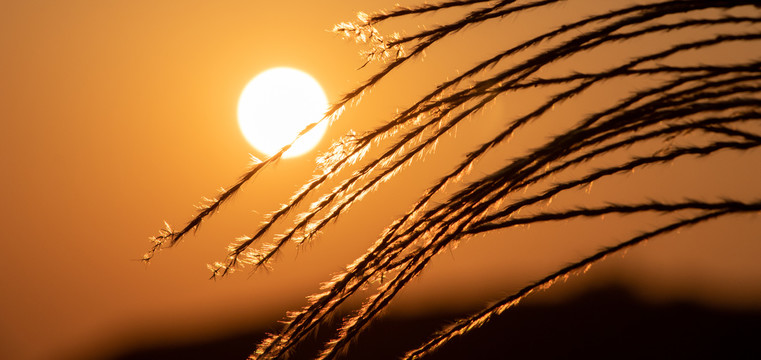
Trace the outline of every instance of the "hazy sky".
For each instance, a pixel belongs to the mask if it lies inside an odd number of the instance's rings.
[[[276,209],[313,173],[313,154],[284,161],[262,174],[197,233],[177,247],[161,253],[149,267],[137,261],[149,247],[148,236],[155,235],[165,220],[178,227],[190,217],[203,196],[214,196],[217,188],[232,184],[247,166],[252,149],[239,132],[235,112],[239,93],[253,76],[269,67],[290,66],[312,74],[333,101],[372,74],[373,66],[360,70],[359,46],[327,31],[337,22],[354,19],[358,10],[372,11],[393,5],[393,1],[219,1],[72,1],[31,0],[3,2],[0,6],[0,167],[0,187],[4,205],[0,209],[0,272],[0,359],[45,359],[74,354],[121,337],[153,337],[209,329],[237,320],[260,319],[268,324],[282,316],[283,311],[300,306],[320,282],[352,260],[425,188],[426,182],[409,185],[424,168],[387,185],[392,197],[368,197],[338,225],[327,229],[325,239],[279,257],[274,270],[249,276],[243,271],[220,281],[209,281],[206,264],[224,258],[226,245],[236,237],[251,233],[265,214]],[[761,267],[753,266],[761,253],[757,217],[718,222],[694,231],[688,229],[664,244],[653,242],[622,259],[616,258],[588,275],[601,279],[604,268],[619,279],[696,299],[734,305],[761,303]],[[517,244],[512,254],[481,251],[499,243],[494,239],[472,240],[446,257],[400,301],[415,310],[416,300],[473,292],[473,302],[482,303],[600,246],[594,243],[570,252],[563,250],[538,259],[531,255],[548,251],[557,235],[568,231],[591,232],[581,224],[567,228],[551,227],[526,235],[540,245]],[[408,97],[472,63],[467,57],[490,53],[477,43],[442,59],[434,49],[426,56],[427,67],[388,80],[387,86],[372,92],[357,110],[351,110],[327,132],[321,148],[350,129],[368,129],[384,120]],[[736,187],[749,188],[751,172],[735,167],[739,159],[729,156],[719,159],[721,173],[695,175],[701,182],[722,184],[720,175],[740,181]],[[639,185],[659,190],[657,173]],[[508,108],[503,104],[493,106],[494,113],[504,115]],[[600,194],[624,183],[602,184]],[[716,292],[728,293],[728,301],[717,300]],[[701,172],[700,166],[688,165],[685,171]]]

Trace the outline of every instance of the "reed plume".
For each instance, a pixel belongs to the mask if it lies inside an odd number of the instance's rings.
[[[531,294],[620,251],[687,226],[698,226],[715,218],[761,211],[761,197],[698,201],[699,194],[686,194],[684,201],[653,200],[578,207],[538,212],[534,206],[587,187],[598,180],[626,175],[640,168],[667,165],[685,158],[707,158],[723,152],[757,152],[761,142],[761,8],[755,0],[655,0],[633,5],[618,1],[607,2],[590,14],[549,26],[537,35],[522,39],[519,30],[506,25],[501,38],[507,46],[446,81],[432,85],[430,91],[374,129],[345,135],[318,158],[319,172],[277,210],[268,215],[264,223],[231,245],[228,257],[212,266],[213,276],[224,276],[243,264],[266,266],[286,243],[316,239],[327,224],[336,221],[368,193],[382,190],[382,184],[423,156],[433,156],[437,142],[483,112],[498,99],[505,102],[528,91],[540,89],[545,98],[525,114],[509,113],[501,130],[481,144],[464,153],[461,163],[442,173],[406,212],[386,227],[370,248],[310,298],[307,306],[288,315],[282,328],[259,344],[251,359],[284,359],[309,334],[327,321],[349,297],[378,280],[384,279],[356,313],[344,318],[337,336],[326,344],[320,359],[337,358],[349,345],[440,252],[467,237],[523,225],[613,214],[657,213],[669,222],[577,260],[434,335],[429,341],[405,355],[411,360],[430,354],[449,340],[483,324]],[[333,31],[367,45],[363,67],[377,63],[380,70],[335,103],[321,121],[336,121],[347,106],[358,103],[365,93],[442,41],[481,25],[520,15],[531,17],[533,11],[578,6],[580,1],[564,0],[517,1],[454,0],[358,15],[358,21],[337,24]],[[551,110],[614,82],[632,84],[628,94],[565,125],[554,125],[543,143],[478,176],[469,172],[486,156],[501,151],[501,146],[522,135],[527,126],[547,118]],[[257,173],[278,160],[290,146],[253,166],[177,232],[167,225],[153,240],[145,261],[152,259],[160,249],[176,244],[216,211]],[[459,12],[460,18],[407,35],[383,35],[379,28],[392,20],[413,17],[425,22],[425,17],[442,11]],[[638,43],[627,61],[574,71],[573,57],[610,52],[612,46]],[[728,53],[714,61],[717,47],[738,43],[756,51],[744,56]],[[642,47],[641,42],[669,34],[683,34],[670,41]],[[303,214],[291,215],[312,194],[322,195]],[[285,222],[293,225],[283,234],[270,234],[273,225]],[[340,183],[332,189],[325,188],[334,177]],[[687,53],[701,61],[684,61]],[[271,243],[254,246],[267,238]]]

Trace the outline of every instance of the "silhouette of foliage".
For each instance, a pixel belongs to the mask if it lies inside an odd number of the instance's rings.
[[[407,353],[409,359],[424,357],[451,339],[481,325],[535,291],[582,270],[605,257],[667,233],[724,216],[760,212],[761,199],[686,200],[678,201],[653,200],[541,211],[530,208],[562,194],[583,189],[599,179],[625,175],[643,167],[662,166],[689,157],[705,158],[727,151],[748,152],[761,146],[761,63],[759,50],[747,57],[728,52],[717,58],[717,47],[734,44],[761,50],[761,7],[757,1],[658,0],[631,5],[617,1],[598,2],[593,12],[545,29],[537,35],[521,38],[519,29],[509,29],[496,40],[509,45],[451,79],[435,85],[431,91],[375,129],[339,139],[318,159],[319,171],[278,210],[274,211],[252,235],[235,241],[226,260],[210,266],[214,277],[228,274],[241,265],[266,266],[286,243],[313,240],[326,225],[340,218],[355,203],[424,154],[431,153],[439,140],[476,115],[497,99],[508,99],[525,91],[542,90],[545,98],[525,114],[509,114],[501,131],[467,153],[459,164],[446,172],[406,212],[387,227],[371,247],[309,299],[307,307],[289,314],[282,329],[261,343],[251,359],[285,358],[310,332],[329,319],[350,296],[379,279],[379,286],[358,311],[344,319],[336,338],[326,344],[321,359],[334,359],[440,252],[463,238],[527,224],[615,214],[661,213],[669,221],[567,265],[434,335],[430,341]],[[333,121],[385,77],[443,40],[480,25],[546,8],[579,6],[579,1],[458,0],[392,9],[372,14],[360,13],[357,21],[338,24],[333,31],[367,45],[364,65],[381,63],[380,70],[333,105],[321,121]],[[554,126],[543,144],[505,162],[497,170],[463,180],[482,157],[501,150],[498,146],[520,136],[528,125],[545,118],[555,106],[574,101],[591,90],[611,86],[610,82],[629,84],[629,94],[576,120],[570,127]],[[254,165],[237,182],[214,199],[180,230],[162,229],[144,258],[147,262],[161,249],[175,244],[217,210],[256,174],[278,160],[290,146]],[[460,18],[407,35],[383,35],[378,27],[392,20],[416,16],[420,20],[440,11],[459,12]],[[632,44],[628,60],[574,71],[574,56],[603,56],[620,44]],[[270,244],[253,246],[267,236],[275,223],[293,222],[291,229],[274,237]],[[304,213],[294,217],[289,214],[312,194],[323,195]],[[645,46],[642,41],[664,38],[666,34],[684,34]],[[341,179],[334,189],[324,189],[330,179]],[[456,192],[444,190],[455,183],[460,186]]]

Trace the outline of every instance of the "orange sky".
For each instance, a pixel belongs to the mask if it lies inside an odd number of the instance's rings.
[[[354,19],[357,11],[386,8],[392,2],[376,0],[359,3],[343,1],[73,1],[27,0],[0,4],[0,155],[0,187],[5,206],[0,208],[0,252],[4,257],[0,265],[0,359],[46,359],[70,355],[145,328],[145,337],[194,331],[199,325],[211,329],[239,319],[259,319],[270,324],[287,310],[298,306],[322,281],[356,257],[393,218],[403,212],[428,183],[413,181],[445,162],[434,160],[386,185],[394,204],[387,197],[369,196],[319,241],[297,252],[292,248],[275,263],[275,271],[248,276],[242,271],[218,282],[209,281],[205,264],[224,258],[226,245],[234,238],[251,232],[266,213],[275,209],[313,173],[313,154],[280,162],[265,172],[198,232],[176,248],[161,253],[147,269],[138,261],[165,220],[178,227],[191,216],[202,196],[214,196],[217,188],[230,185],[245,169],[252,149],[239,132],[235,116],[238,93],[255,74],[274,66],[292,66],[315,76],[332,102],[371,75],[374,68],[361,69],[360,47],[327,31],[334,23]],[[653,297],[679,296],[718,304],[746,306],[761,303],[761,267],[754,265],[761,254],[757,216],[719,221],[650,243],[592,269],[591,278],[619,277]],[[482,303],[600,247],[601,242],[568,247],[555,247],[558,235],[574,231],[581,237],[601,234],[579,223],[516,231],[525,238],[507,247],[499,238],[476,238],[445,257],[399,301],[410,309],[420,309],[419,301],[472,293],[471,302]],[[322,148],[349,129],[368,129],[386,119],[403,101],[473,63],[466,55],[438,57],[447,47],[428,53],[425,67],[391,78],[327,132]],[[671,169],[708,185],[725,186],[729,194],[754,194],[760,170],[739,167],[740,162],[758,164],[761,154],[723,154],[708,171],[695,162]],[[660,172],[646,173],[638,187],[668,194],[668,185],[659,183]],[[627,185],[625,179],[596,186],[592,196],[604,197]],[[467,56],[490,53],[473,42]],[[492,112],[503,116],[510,110],[500,102]],[[444,142],[441,152],[448,155],[456,150]],[[458,137],[469,137],[465,129]]]

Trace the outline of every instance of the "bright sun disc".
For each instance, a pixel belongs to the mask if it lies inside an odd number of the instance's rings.
[[[319,121],[328,109],[328,102],[325,94],[318,82],[304,72],[289,68],[281,67],[267,70],[254,77],[245,87],[238,101],[238,121],[243,135],[252,146],[264,154],[271,155],[276,153],[284,146],[292,142],[307,125]],[[327,124],[322,122],[298,140],[283,156],[292,157],[304,154],[316,146],[326,131]]]

